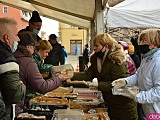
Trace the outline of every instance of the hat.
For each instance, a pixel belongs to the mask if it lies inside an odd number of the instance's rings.
[[[49,39],[56,40],[57,36],[55,34],[51,34],[49,37]]]
[[[40,17],[38,12],[37,11],[33,11],[32,13],[32,17],[30,18],[29,23],[36,22],[42,22],[41,18]]]
[[[130,44],[128,49],[128,53],[131,54],[133,54],[135,51],[134,46],[131,44]]]
[[[37,38],[36,35],[32,32],[28,31],[24,31],[19,33],[18,32],[18,36],[20,40],[19,45],[27,46],[28,45],[34,46],[38,45],[37,40],[36,42]]]
[[[119,44],[122,45],[123,49],[126,50],[129,48],[128,44],[124,41],[118,41]]]

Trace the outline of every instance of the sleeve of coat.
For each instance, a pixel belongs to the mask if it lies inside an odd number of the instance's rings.
[[[109,81],[106,80],[106,82],[99,82],[98,87],[99,90],[104,91],[111,91],[112,87],[111,83],[113,83],[111,82],[119,78],[123,78],[129,76],[129,73],[127,68],[125,64],[120,65],[116,64],[111,64],[109,68],[107,68],[111,70],[110,71],[111,80]]]
[[[8,71],[10,72],[3,73],[3,79],[1,81],[1,89],[3,98],[5,102],[5,104],[14,104],[19,102],[22,101],[23,98],[25,94],[26,90],[26,89],[25,85],[21,82],[20,83],[19,74],[17,71]]]
[[[28,86],[34,91],[42,94],[46,94],[45,93],[55,89],[61,85],[62,83],[59,78],[59,77],[50,78],[46,80],[45,81],[40,73],[36,63],[34,60],[35,59],[33,59],[29,61],[27,66],[26,69],[26,82],[27,86]]]

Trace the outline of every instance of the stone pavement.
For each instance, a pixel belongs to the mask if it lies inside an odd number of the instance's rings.
[[[67,59],[65,64],[71,64],[72,65],[74,69],[78,66],[76,65],[79,64],[79,56],[77,55],[68,55]]]

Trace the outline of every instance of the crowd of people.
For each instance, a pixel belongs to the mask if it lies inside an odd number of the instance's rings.
[[[96,36],[93,41],[93,47],[94,53],[90,55],[89,45],[87,43],[83,52],[83,64],[88,68],[81,72],[74,72],[74,75],[71,79],[72,81],[77,80],[82,80],[89,81],[95,78],[99,79],[96,86],[102,93],[109,116],[111,120],[144,120],[149,113],[160,113],[160,80],[159,76],[160,70],[160,29],[148,29],[140,32],[136,32],[134,36],[129,43],[122,41],[117,41],[107,33],[103,33]],[[12,116],[12,104],[16,104],[16,108],[15,110],[16,116],[25,110],[29,100],[39,94],[44,94],[57,88],[63,84],[69,77],[62,73],[54,76],[50,73],[56,71],[58,65],[64,65],[68,55],[64,47],[58,43],[56,34],[52,34],[49,36],[49,40],[42,40],[38,35],[42,25],[42,21],[37,11],[33,11],[31,19],[29,21],[29,26],[23,29],[18,32],[16,21],[10,18],[0,18],[0,84],[0,120],[11,120]],[[139,93],[135,93],[127,88],[127,93],[122,93],[118,95],[112,95],[112,88],[121,88],[129,85],[134,86],[138,86],[140,90]]]

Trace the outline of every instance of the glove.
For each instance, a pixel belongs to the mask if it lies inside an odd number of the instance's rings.
[[[97,82],[93,82],[89,84],[89,87],[93,88],[91,87],[98,88],[98,83]]]
[[[114,85],[114,88],[120,88],[125,86],[127,82],[126,81],[125,79],[121,78],[116,80],[115,80],[111,83],[113,87]]]
[[[120,93],[118,94],[129,98],[135,100],[136,94],[137,93],[135,93],[130,89],[126,89],[126,92],[124,93]]]

